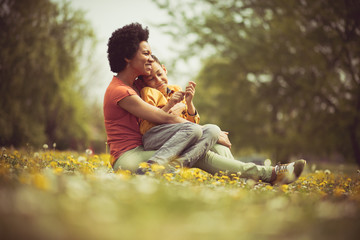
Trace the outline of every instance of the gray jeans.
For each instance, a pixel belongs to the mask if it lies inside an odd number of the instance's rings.
[[[202,126],[189,122],[176,124],[164,124],[153,127],[143,135],[143,142],[144,150],[148,151],[151,150],[157,150],[156,152],[149,160],[157,163],[161,165],[167,164],[174,160],[184,166],[191,167],[211,149],[217,142],[221,130],[217,125],[209,124]]]

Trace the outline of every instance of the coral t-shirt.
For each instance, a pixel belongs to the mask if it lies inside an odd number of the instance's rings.
[[[112,157],[111,164],[113,164],[119,156],[125,152],[134,148],[142,144],[142,135],[140,134],[139,123],[139,119],[127,111],[120,107],[117,103],[126,97],[137,94],[132,88],[126,85],[120,80],[114,76],[105,93],[104,100],[103,108],[104,114],[105,128],[107,133],[107,142],[110,147],[110,153]]]

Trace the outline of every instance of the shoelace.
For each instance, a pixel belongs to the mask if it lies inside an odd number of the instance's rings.
[[[288,171],[287,166],[289,165],[287,164],[283,164],[277,163],[275,167],[275,170],[276,174]]]

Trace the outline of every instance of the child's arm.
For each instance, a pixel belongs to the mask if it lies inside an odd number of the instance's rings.
[[[189,115],[196,115],[196,111],[195,107],[193,103],[193,99],[195,92],[196,83],[191,81],[190,81],[187,87],[186,86],[185,95],[185,99],[187,106],[187,110]]]

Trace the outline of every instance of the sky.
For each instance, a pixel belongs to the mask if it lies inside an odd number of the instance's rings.
[[[157,55],[160,60],[169,59],[174,55],[170,48],[172,41],[171,37],[161,32],[161,30],[156,28],[154,24],[164,23],[168,22],[169,18],[165,10],[160,9],[152,0],[71,0],[71,6],[75,9],[83,9],[86,13],[85,17],[91,24],[99,41],[95,51],[94,56],[95,61],[92,66],[94,74],[91,81],[88,94],[98,101],[102,103],[105,90],[114,75],[110,70],[107,58],[107,42],[113,31],[123,26],[133,22],[139,22],[144,26],[148,26],[150,31],[149,42],[153,53]],[[62,0],[52,0],[59,3]]]

